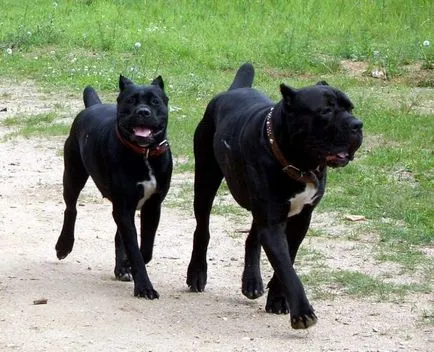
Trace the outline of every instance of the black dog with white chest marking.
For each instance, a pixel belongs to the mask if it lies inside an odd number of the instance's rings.
[[[64,157],[63,194],[66,205],[63,227],[55,248],[59,259],[65,258],[72,250],[74,242],[74,229],[77,211],[76,204],[79,195],[90,175],[102,195],[112,202],[114,220],[117,226],[115,238],[115,252],[116,262],[114,271],[117,278],[124,281],[134,280],[134,295],[151,299],[159,298],[158,293],[154,289],[148,276],[145,265],[151,260],[155,236],[160,217],[161,204],[169,189],[172,171],[172,157],[166,137],[168,118],[168,98],[165,93],[163,79],[159,76],[146,86],[136,84],[120,75],[119,84],[120,91],[116,104],[102,104],[94,89],[88,86],[83,93],[85,109],[79,113],[73,123],[64,147]],[[136,210],[140,210],[141,243],[139,248],[134,218]]]
[[[362,123],[352,115],[353,105],[345,94],[323,81],[314,86],[295,90],[281,83],[280,88],[282,99],[276,104],[252,87],[254,72],[253,65],[245,64],[240,67],[229,90],[214,97],[208,105],[203,118],[197,127],[194,138],[195,167],[194,208],[196,223],[192,255],[187,274],[187,283],[192,291],[204,291],[207,279],[207,268],[206,253],[210,237],[209,220],[213,200],[224,177],[236,202],[253,213],[253,221],[245,245],[245,265],[242,280],[242,293],[251,300],[265,293],[260,271],[260,252],[262,246],[274,270],[274,274],[268,285],[269,291],[265,311],[275,313],[291,313],[291,326],[296,329],[308,328],[316,323],[317,318],[307,298],[302,284],[293,267],[297,251],[309,227],[313,209],[319,202],[324,193],[327,167],[345,166],[354,156],[362,141]]]

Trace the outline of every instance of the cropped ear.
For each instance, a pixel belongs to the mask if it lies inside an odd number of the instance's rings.
[[[283,98],[285,102],[289,105],[290,105],[296,93],[296,91],[288,86],[282,83],[280,86],[280,91]]]
[[[157,85],[158,86],[164,91],[164,83],[162,78],[160,74],[158,77],[153,80],[151,84],[153,85]]]
[[[322,80],[323,81],[319,81],[315,84],[317,85],[321,85],[328,86],[329,85],[326,81]]]
[[[121,75],[120,74],[119,81],[119,87],[120,91],[123,91],[128,85],[132,85],[133,83],[132,81],[125,77]]]

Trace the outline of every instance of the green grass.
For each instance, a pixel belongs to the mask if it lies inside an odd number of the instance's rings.
[[[367,296],[374,296],[381,300],[387,299],[392,296],[403,296],[409,291],[415,292],[430,293],[430,284],[391,284],[362,273],[345,270],[341,271],[336,271],[332,273],[332,278],[334,282],[343,287],[345,292],[350,295],[355,295],[360,297]]]
[[[349,296],[358,297],[370,297],[376,300],[383,301],[390,301],[399,300],[411,293],[431,293],[431,287],[429,283],[403,284],[388,283],[381,279],[359,272],[346,270],[332,270],[319,269],[311,271],[307,274],[300,275],[303,282],[311,291],[314,299],[331,299],[339,295],[345,294]]]
[[[40,136],[61,136],[67,134],[70,126],[63,123],[59,123],[58,116],[54,111],[46,114],[41,114],[29,116],[16,116],[7,118],[1,121],[1,125],[12,129],[12,132],[6,135],[5,138],[10,138],[14,136],[20,135],[25,137],[29,137],[37,135]]]
[[[376,254],[375,259],[379,261],[389,261],[399,263],[405,271],[412,273],[418,271],[422,273],[427,282],[434,281],[434,262],[423,253],[417,246],[411,245],[404,241],[392,244],[388,243],[387,245],[381,245]]]
[[[367,221],[349,229],[345,238],[360,242],[374,233],[379,239],[373,251],[378,261],[394,261],[410,271],[419,270],[427,274],[434,263],[421,249],[434,246],[434,134],[433,97],[434,77],[434,45],[433,31],[434,3],[429,0],[365,0],[355,1],[337,0],[209,1],[69,0],[56,2],[44,0],[25,1],[3,0],[0,21],[0,79],[31,79],[44,91],[62,90],[79,97],[84,86],[92,84],[107,101],[115,102],[118,78],[121,73],[140,83],[147,83],[160,73],[163,77],[170,100],[169,138],[176,161],[175,173],[193,172],[192,139],[194,130],[210,98],[228,87],[238,66],[245,61],[251,61],[256,67],[255,86],[277,101],[280,97],[278,87],[281,82],[300,87],[323,79],[347,92],[356,107],[355,112],[364,122],[365,141],[354,162],[345,168],[330,171],[326,195],[318,208],[319,212],[346,213],[364,215]],[[67,135],[68,127],[62,116],[72,117],[79,111],[65,111],[60,101],[51,112],[3,119],[0,123],[11,130],[9,135],[40,136]],[[398,293],[402,288],[379,283],[373,279],[350,273],[327,273],[323,279],[346,287],[349,292],[357,292]],[[172,188],[166,203],[192,213],[192,183],[187,182]],[[238,206],[227,201],[227,188],[223,187],[215,203],[214,213],[233,219],[246,214]],[[365,62],[368,75],[354,76],[342,69],[341,60]],[[370,69],[382,69],[389,80],[376,80],[369,77]],[[309,231],[312,236],[327,236],[327,231],[318,229]],[[0,102],[10,99],[10,93],[4,92],[0,97]],[[321,281],[321,274],[312,273],[310,278]],[[425,40],[432,42],[427,46],[422,45]]]
[[[192,202],[193,184],[190,182],[185,182],[176,186],[176,188],[172,187],[171,191],[168,195],[165,201],[165,205],[170,207],[179,208],[184,208],[186,212],[193,216],[193,200]]]
[[[429,313],[429,311],[424,313],[422,317],[422,322],[428,325],[430,325],[434,326],[434,312],[432,309]]]
[[[1,39],[2,47],[9,46],[28,53],[35,48],[54,46],[68,50],[75,48],[101,53],[97,56],[111,68],[125,69],[129,62],[139,61],[142,69],[154,70],[173,65],[193,68],[220,69],[233,68],[235,64],[250,57],[266,66],[284,68],[294,71],[334,72],[337,58],[344,58],[380,61],[383,66],[393,66],[432,55],[432,50],[426,50],[421,44],[432,35],[431,24],[433,5],[429,0],[421,0],[410,2],[402,0],[390,1],[367,1],[350,2],[342,0],[273,1],[263,2],[227,1],[70,1],[56,3],[42,0],[17,2],[10,0],[3,0],[3,7]],[[138,41],[143,43],[139,56],[135,54],[134,44]],[[122,53],[122,57],[113,58],[107,53]]]
[[[375,223],[381,234],[382,240],[386,242],[397,240],[405,241],[411,244],[431,244],[434,239],[434,206],[434,162],[432,145],[434,145],[434,120],[432,114],[419,114],[412,112],[404,113],[397,109],[376,107],[366,102],[357,111],[359,116],[363,116],[364,123],[367,128],[366,134],[381,136],[381,144],[373,146],[365,145],[362,149],[359,160],[345,168],[337,170],[333,170],[330,174],[330,188],[325,202],[320,205],[321,209],[325,210],[329,209],[347,211],[364,215]],[[391,223],[384,224],[383,218],[392,219]],[[335,186],[345,184],[345,188]]]

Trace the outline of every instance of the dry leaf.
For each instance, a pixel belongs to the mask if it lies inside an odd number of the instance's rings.
[[[33,301],[33,303],[34,305],[47,304],[48,300],[49,299],[43,298],[39,299],[37,299]]]
[[[343,217],[347,220],[354,221],[362,221],[366,220],[365,216],[359,215],[354,215],[348,214]]]

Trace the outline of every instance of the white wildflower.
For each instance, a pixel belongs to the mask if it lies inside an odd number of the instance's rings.
[[[7,54],[11,55],[13,52],[11,48],[7,48],[6,51]]]
[[[134,45],[135,49],[139,49],[141,47],[141,43],[140,42],[136,42]]]
[[[430,42],[427,40],[426,39],[423,43],[424,48],[425,47],[429,47],[430,46]]]

